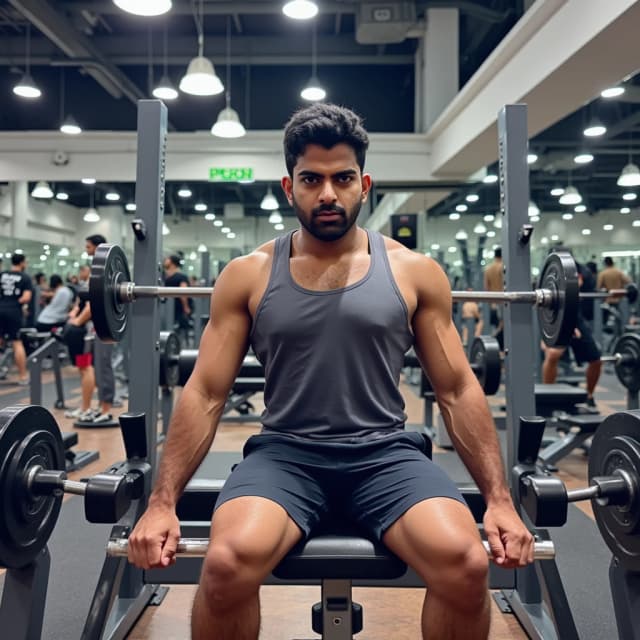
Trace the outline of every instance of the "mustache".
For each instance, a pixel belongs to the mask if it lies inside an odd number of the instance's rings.
[[[312,214],[314,217],[319,215],[328,213],[332,214],[345,215],[347,211],[343,208],[338,206],[332,205],[321,205],[312,210]]]

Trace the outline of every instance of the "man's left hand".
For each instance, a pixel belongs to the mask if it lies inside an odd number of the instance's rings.
[[[492,558],[496,564],[504,568],[511,568],[522,567],[534,561],[534,538],[519,517],[512,504],[506,503],[488,506],[483,519],[485,531],[491,552]]]

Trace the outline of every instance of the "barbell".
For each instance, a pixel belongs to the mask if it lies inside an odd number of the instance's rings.
[[[194,297],[210,296],[214,289],[207,287],[171,287],[138,285],[132,281],[127,260],[123,251],[118,245],[102,244],[97,247],[92,263],[89,290],[85,297],[91,303],[92,317],[97,335],[103,342],[117,342],[121,340],[129,324],[129,305],[139,299],[144,298],[189,296]],[[578,310],[579,295],[578,276],[575,262],[569,252],[557,252],[548,255],[540,275],[539,288],[529,291],[482,292],[452,291],[453,300],[473,300],[494,302],[528,304],[537,308],[542,339],[550,346],[566,345],[573,334]]]

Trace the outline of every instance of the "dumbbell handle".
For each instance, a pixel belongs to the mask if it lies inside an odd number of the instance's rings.
[[[567,498],[568,502],[575,502],[585,500],[596,499],[603,505],[623,505],[629,503],[632,499],[635,493],[635,486],[627,472],[621,469],[617,469],[609,476],[592,477],[590,486],[575,490],[567,491]]]
[[[208,548],[209,540],[204,538],[181,538],[178,543],[176,555],[180,557],[204,557]],[[549,560],[555,558],[555,548],[552,540],[544,540],[534,542],[534,558],[537,560]],[[122,538],[120,539],[110,539],[107,545],[106,554],[110,557],[126,557],[128,552],[128,538]],[[490,549],[487,541],[483,541],[484,546],[488,554],[490,554]]]

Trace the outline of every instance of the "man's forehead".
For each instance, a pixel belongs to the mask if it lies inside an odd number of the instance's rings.
[[[354,149],[350,146],[343,143],[339,143],[330,148],[326,148],[320,145],[312,144],[308,144],[305,148],[304,152],[298,157],[294,169],[295,173],[305,170],[314,170],[316,168],[329,166],[338,170],[356,169],[359,173],[359,166]]]

